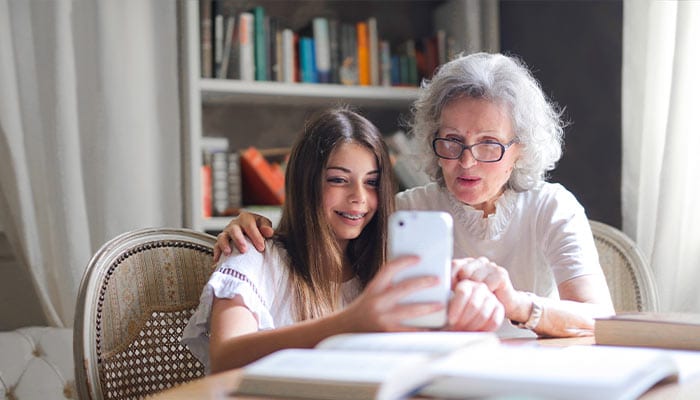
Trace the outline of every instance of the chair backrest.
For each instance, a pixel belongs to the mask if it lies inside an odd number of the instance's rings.
[[[201,292],[213,269],[212,257],[215,240],[213,236],[191,230],[158,228],[127,232],[109,241],[100,248],[89,262],[79,289],[74,327],[74,349],[76,384],[81,399],[127,399],[138,398],[204,375],[204,368],[179,341],[182,331],[198,305]]]
[[[616,312],[658,311],[658,301],[656,285],[647,260],[641,252],[635,242],[617,228],[594,220],[589,220],[602,267],[609,287]]]

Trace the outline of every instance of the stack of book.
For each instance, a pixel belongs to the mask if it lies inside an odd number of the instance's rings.
[[[240,164],[238,153],[229,149],[229,143],[228,138],[207,136],[202,138],[202,165],[201,169],[202,187],[202,216],[206,218],[217,216],[234,216],[242,205],[242,190]]]
[[[217,137],[205,136],[202,140],[203,163],[202,168],[202,214],[204,218],[237,215],[242,206],[259,205],[283,205],[285,196],[284,187],[284,164],[290,149],[286,148],[259,150],[253,146],[242,151],[238,151],[229,149],[229,140],[224,137]]]
[[[321,16],[313,18],[305,28],[294,30],[284,25],[281,18],[268,15],[262,6],[239,10],[227,3],[205,0],[200,0],[201,73],[203,78],[236,79],[246,81],[264,81],[322,83],[371,86],[417,86],[422,78],[429,78],[437,67],[459,52],[444,30],[438,29],[433,37],[409,38],[393,43],[382,38],[380,22],[374,15],[359,21],[346,21]]]

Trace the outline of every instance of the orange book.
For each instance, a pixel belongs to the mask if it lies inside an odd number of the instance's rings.
[[[245,204],[268,205],[280,205],[284,203],[285,194],[284,189],[284,174],[279,165],[269,163],[255,147],[250,147],[241,154],[241,165],[243,193],[243,199]]]
[[[370,85],[371,81],[370,69],[369,38],[368,27],[366,22],[357,22],[356,26],[357,28],[357,59],[358,81],[360,85],[366,86]]]

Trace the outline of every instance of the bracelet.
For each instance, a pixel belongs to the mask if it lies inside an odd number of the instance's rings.
[[[544,307],[540,302],[538,297],[534,294],[530,292],[526,292],[526,294],[532,301],[532,306],[530,314],[528,320],[523,323],[521,322],[516,323],[516,327],[532,330],[536,328],[540,321],[544,311]]]

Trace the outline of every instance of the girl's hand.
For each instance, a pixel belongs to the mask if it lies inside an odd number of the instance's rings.
[[[246,253],[247,249],[245,238],[246,236],[250,240],[258,251],[264,251],[265,247],[265,238],[270,238],[274,233],[271,221],[265,217],[257,214],[241,211],[238,217],[231,220],[221,233],[217,236],[217,240],[214,249],[214,262],[218,262],[222,255],[226,256],[231,254],[230,240],[232,240],[239,252]]]
[[[435,312],[445,308],[441,303],[421,303],[401,304],[400,301],[406,296],[415,291],[437,285],[440,281],[434,276],[423,276],[406,279],[396,283],[392,283],[394,275],[399,271],[417,263],[419,258],[415,256],[403,256],[387,262],[367,286],[359,297],[341,312],[343,322],[348,331],[361,332],[392,331],[415,331],[423,329],[403,325],[402,321]]]

